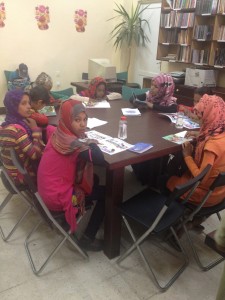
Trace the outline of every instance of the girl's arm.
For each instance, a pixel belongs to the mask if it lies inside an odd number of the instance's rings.
[[[105,161],[104,159],[104,156],[102,152],[96,143],[90,143],[89,145],[89,149],[86,150],[81,152],[79,155],[82,159],[94,163],[92,164],[103,165]]]
[[[20,149],[29,157],[33,160],[36,160],[41,157],[43,148],[42,133],[40,128],[37,127],[32,129],[32,133],[33,141],[30,141],[30,140],[26,132],[21,129],[19,129],[18,133],[17,144]]]
[[[212,166],[213,166],[216,158],[216,155],[212,152],[205,150],[203,154],[203,159],[200,168],[197,166],[192,156],[188,156],[184,157],[185,163],[186,161],[187,166],[191,173],[194,177],[199,175],[208,164],[209,164]],[[209,172],[208,173],[204,178],[202,181],[202,185],[203,184],[205,183],[203,182],[208,180]]]
[[[177,104],[173,104],[169,106],[164,106],[157,104],[153,104],[153,107],[151,107],[155,110],[156,110],[167,113],[173,113],[177,112]]]

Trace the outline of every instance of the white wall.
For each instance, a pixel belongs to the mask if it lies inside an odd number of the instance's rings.
[[[113,27],[113,21],[106,21],[113,16],[114,1],[92,0],[61,1],[53,0],[47,0],[40,2],[33,0],[5,0],[6,16],[5,27],[0,29],[0,39],[1,43],[0,52],[0,106],[2,106],[2,101],[7,90],[6,80],[4,74],[4,70],[15,70],[20,62],[28,65],[31,80],[35,80],[38,74],[44,71],[52,76],[54,83],[60,80],[60,85],[59,89],[70,87],[70,81],[77,81],[81,79],[81,73],[87,71],[87,66],[88,58],[109,58],[117,67],[120,72],[120,65],[119,52],[115,53],[112,42],[108,42],[109,38],[109,33]],[[45,31],[39,30],[36,24],[35,15],[35,6],[41,4],[49,6],[50,10],[50,18],[49,29]],[[81,9],[87,10],[87,24],[85,33],[78,33],[75,28],[74,19],[74,10]],[[56,77],[56,71],[60,71],[60,77]],[[123,3],[123,1],[117,0],[116,3]],[[57,89],[56,84],[53,89]]]

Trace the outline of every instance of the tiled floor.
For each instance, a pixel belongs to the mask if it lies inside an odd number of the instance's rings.
[[[108,299],[116,300],[123,299],[136,300],[140,299],[167,300],[184,300],[195,299],[214,300],[219,280],[223,265],[222,263],[211,270],[207,272],[200,271],[194,261],[184,237],[183,241],[186,249],[190,255],[190,264],[184,272],[166,293],[160,293],[147,274],[136,251],[119,266],[115,262],[115,260],[109,260],[102,252],[96,253],[89,253],[89,262],[83,259],[67,245],[62,248],[51,261],[42,274],[38,277],[32,273],[23,245],[25,237],[37,218],[38,217],[32,212],[27,219],[22,223],[9,242],[5,243],[0,237],[0,299],[5,300],[20,299],[24,300],[29,299],[35,300],[48,299],[68,299],[103,300]],[[38,259],[42,259],[47,251],[51,248],[51,243],[59,237],[56,231],[52,232],[43,227],[39,235],[42,239],[32,241],[32,248]],[[14,219],[20,212],[24,210],[25,206],[19,199],[15,198],[0,214],[0,223],[5,230],[9,229]],[[162,260],[161,252],[153,246],[151,241],[148,241],[145,247],[150,253],[150,257],[157,257],[152,261],[158,265],[162,281],[170,270],[172,272],[177,262],[168,258],[166,261],[171,263],[169,268]],[[127,198],[131,194],[141,188],[134,179],[132,173],[128,170],[126,173],[126,189],[124,197]],[[124,229],[121,244],[121,252],[129,242]],[[209,219],[205,227],[216,226],[216,219]],[[4,197],[6,192],[2,185],[0,187],[0,204]],[[206,254],[212,255],[209,249]],[[199,236],[195,237],[199,240]]]

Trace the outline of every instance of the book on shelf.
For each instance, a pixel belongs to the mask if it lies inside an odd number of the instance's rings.
[[[147,151],[153,147],[153,145],[148,143],[139,142],[139,143],[134,144],[131,148],[127,149],[133,152],[139,153],[143,153],[143,152]]]
[[[53,106],[46,106],[44,107],[40,110],[38,112],[45,115],[46,116],[55,116],[57,115],[55,109],[55,107]]]

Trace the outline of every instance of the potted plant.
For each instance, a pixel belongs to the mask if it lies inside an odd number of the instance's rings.
[[[128,57],[127,62],[127,71],[129,71],[132,50],[135,45],[140,47],[140,45],[145,46],[147,42],[151,42],[145,30],[147,27],[147,30],[150,34],[150,28],[148,20],[142,18],[142,14],[149,6],[142,8],[140,3],[138,3],[135,9],[132,3],[130,15],[122,4],[116,4],[116,9],[113,10],[118,14],[108,20],[119,19],[119,23],[115,27],[110,33],[111,36],[110,41],[115,39],[114,43],[114,47],[119,48],[117,47],[121,48],[125,45],[128,50],[127,57]]]

